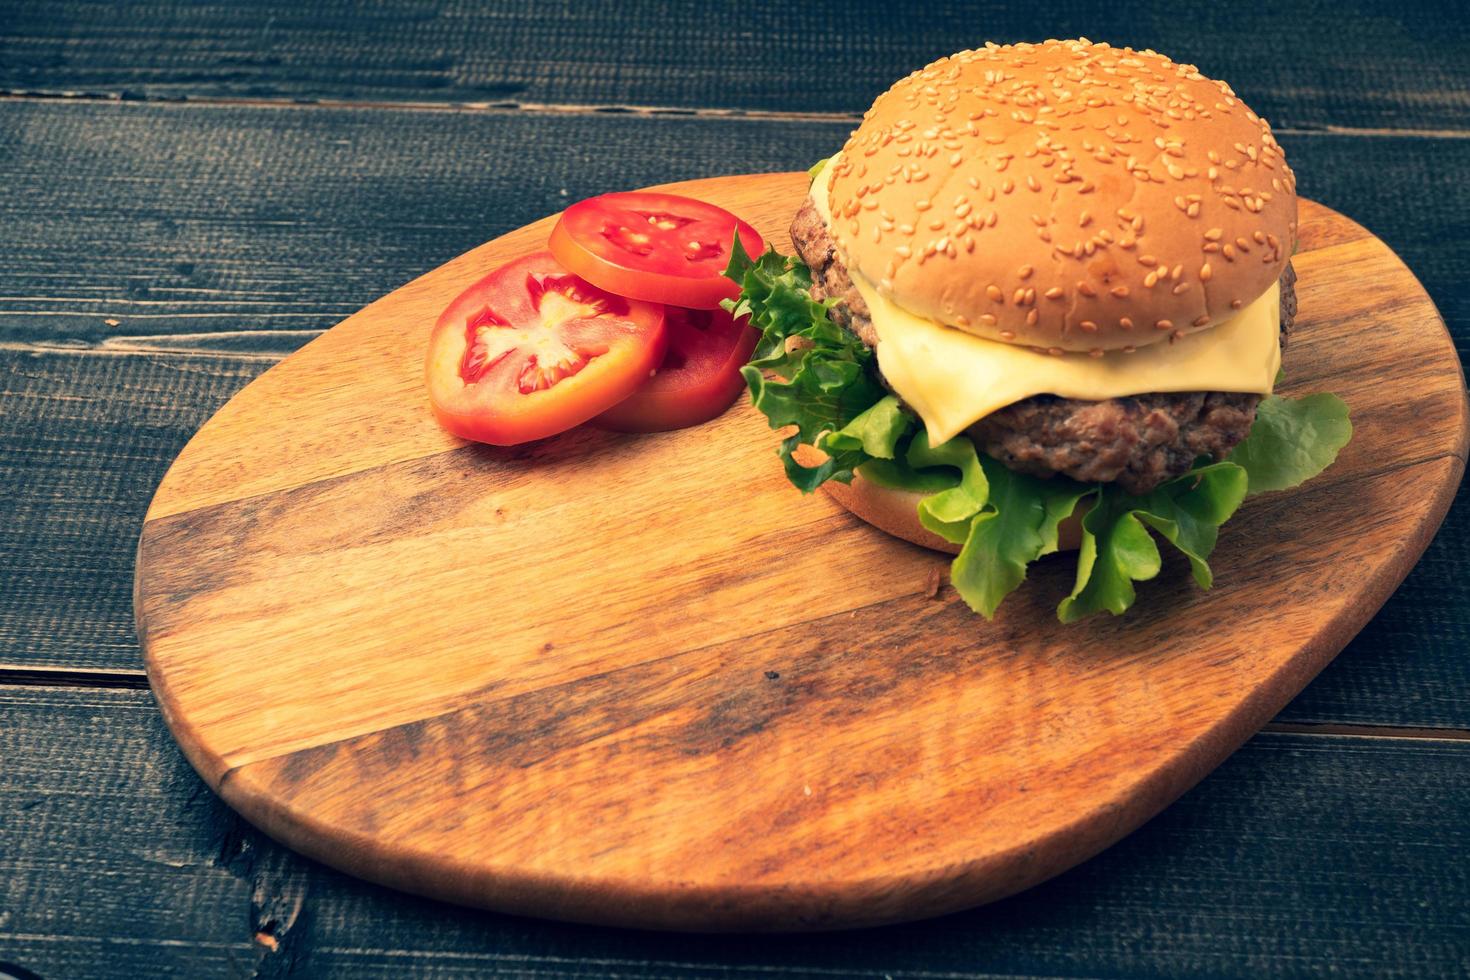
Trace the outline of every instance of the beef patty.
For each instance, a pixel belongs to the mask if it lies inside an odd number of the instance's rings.
[[[1061,474],[1083,482],[1116,482],[1129,493],[1142,494],[1187,471],[1198,457],[1222,458],[1247,435],[1261,396],[1249,393],[1187,392],[1142,394],[1092,401],[1041,394],[1012,404],[975,423],[966,431],[982,451],[1014,470],[1044,477]],[[872,347],[878,343],[868,309],[839,258],[824,223],[809,197],[797,213],[790,232],[797,252],[812,271],[814,298],[837,300],[828,315]],[[1280,280],[1283,344],[1296,315],[1295,274],[1289,261]]]

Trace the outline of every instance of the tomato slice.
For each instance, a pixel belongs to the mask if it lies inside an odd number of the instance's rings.
[[[586,421],[629,396],[661,363],[666,347],[663,307],[610,294],[568,272],[545,250],[501,266],[467,289],[441,314],[430,339],[425,375],[433,412],[442,425],[456,436],[497,445],[513,445],[556,434]]]
[[[739,370],[746,363],[760,335],[743,316],[738,322],[725,310],[694,310],[666,307],[667,352],[657,373],[627,398],[593,420],[596,425],[624,432],[648,432],[672,430],[699,424],[721,415],[746,387]]]
[[[705,202],[673,194],[640,191],[607,194],[581,201],[566,209],[552,231],[548,247],[568,269],[600,287],[623,296],[689,308],[717,309],[721,300],[738,296],[738,286],[723,276],[737,229],[745,252],[756,257],[765,249],[762,239],[751,226],[724,209]]]

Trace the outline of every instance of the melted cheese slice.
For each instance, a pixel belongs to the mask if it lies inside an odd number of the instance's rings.
[[[1280,288],[1278,283],[1231,318],[1203,331],[1146,346],[1130,354],[1115,350],[1097,358],[1081,352],[1051,355],[1023,347],[981,338],[912,314],[880,295],[874,285],[850,269],[854,284],[868,306],[879,343],[877,349],[878,366],[893,389],[924,421],[931,444],[944,442],[977,421],[1010,404],[1042,393],[1090,401],[1151,392],[1218,391],[1270,394],[1280,365]],[[831,227],[826,198],[827,172],[825,166],[811,186],[817,209]]]

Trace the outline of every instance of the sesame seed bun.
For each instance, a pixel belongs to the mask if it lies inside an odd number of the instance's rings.
[[[916,314],[987,338],[1056,351],[1100,351],[1135,348],[1211,326],[1257,298],[1280,277],[1296,240],[1296,180],[1267,124],[1234,96],[1229,86],[1157,54],[1077,40],[985,47],[944,58],[898,82],[876,100],[827,173],[832,234],[840,257],[896,303]]]
[[[962,548],[924,528],[918,517],[918,504],[927,495],[917,492],[893,489],[874,484],[856,473],[850,485],[831,480],[822,484],[822,488],[838,503],[860,519],[896,537],[926,548],[957,555]],[[1081,518],[1087,508],[1083,508],[1059,524],[1059,551],[1076,550],[1081,544]],[[819,465],[826,457],[819,449],[803,444],[796,448],[794,455],[799,464],[810,466]]]

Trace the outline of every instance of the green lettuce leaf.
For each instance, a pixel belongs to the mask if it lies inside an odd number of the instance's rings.
[[[956,471],[954,485],[924,498],[918,505],[919,522],[927,529],[953,543],[960,544],[966,541],[972,521],[989,502],[989,481],[973,444],[965,437],[956,437],[936,447],[930,447],[927,432],[919,432],[913,437],[905,458],[910,468],[919,470],[944,466]]]
[[[972,520],[963,548],[951,567],[951,582],[972,609],[991,619],[1003,599],[1024,581],[1029,563],[1057,550],[1057,531],[1059,523],[1071,514],[1081,499],[1094,491],[1068,480],[1046,481],[1016,473],[986,457],[980,457],[991,491],[989,506]]]
[[[1082,521],[1083,534],[1073,592],[1058,606],[1058,618],[1069,623],[1104,610],[1118,616],[1131,606],[1135,598],[1133,582],[1152,579],[1160,570],[1160,554],[1147,529],[1151,528],[1188,557],[1197,585],[1208,590],[1213,582],[1207,560],[1216,543],[1219,526],[1231,517],[1246,495],[1248,479],[1245,469],[1229,461],[1200,466],[1142,496],[1131,496],[1113,485],[1100,486],[1095,504]]]
[[[863,465],[859,472],[888,486],[927,493],[917,506],[922,526],[962,548],[951,567],[951,584],[972,609],[991,619],[1002,600],[1023,582],[1029,563],[1057,549],[1058,526],[1093,489],[1064,479],[1043,480],[1016,473],[978,453],[970,439],[960,435],[935,448],[921,427],[915,431],[901,460],[875,460]]]
[[[1328,467],[1351,438],[1352,428],[1346,404],[1334,394],[1318,393],[1295,399],[1269,395],[1258,406],[1255,422],[1248,435],[1227,458],[1245,469],[1249,475],[1249,494],[1292,488],[1310,479]]]
[[[899,441],[915,423],[914,416],[905,410],[896,395],[887,395],[857,416],[840,430],[829,433],[820,439],[820,448],[829,453],[861,451],[871,458],[891,460],[896,456]]]
[[[818,467],[803,466],[793,458],[799,444],[817,445],[823,434],[838,432],[880,402],[887,394],[875,379],[874,353],[856,337],[827,318],[829,304],[813,300],[808,291],[811,285],[810,271],[802,262],[770,250],[753,261],[735,238],[725,275],[741,285],[741,297],[727,306],[736,317],[746,315],[762,335],[750,362],[742,369],[754,406],[766,416],[771,429],[795,426],[796,432],[784,440],[778,452],[791,483],[808,493],[828,479],[850,482],[854,468],[869,458],[860,436],[849,440]]]

